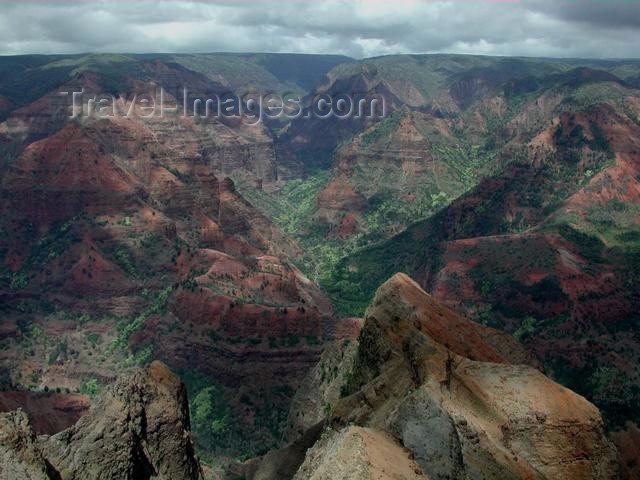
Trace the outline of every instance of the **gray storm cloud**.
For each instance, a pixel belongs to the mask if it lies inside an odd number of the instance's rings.
[[[293,0],[145,1],[0,1],[0,54],[110,52],[182,52],[255,51],[345,54],[356,58],[394,53],[420,53],[441,52],[508,55],[575,57],[637,57],[640,43],[640,0],[560,0],[552,2],[545,0],[502,2],[451,0],[405,0],[397,1],[367,0]]]

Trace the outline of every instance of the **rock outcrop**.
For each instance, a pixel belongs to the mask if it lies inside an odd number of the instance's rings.
[[[340,341],[336,340],[326,346],[316,366],[310,370],[301,383],[292,400],[284,433],[285,440],[294,441],[315,425],[324,420],[329,409],[339,400],[344,377],[349,374],[350,364],[344,359],[352,358],[358,347],[357,340],[347,338]]]
[[[195,454],[191,438],[186,388],[179,378],[160,362],[153,362],[146,368],[115,382],[92,407],[90,411],[73,426],[55,435],[36,438],[25,414],[20,411],[2,414],[0,418],[0,435],[2,442],[0,473],[1,478],[34,479],[135,479],[196,480],[202,477],[201,469]]]
[[[603,479],[616,477],[616,452],[605,437],[602,419],[598,409],[582,397],[557,384],[532,367],[512,364],[522,357],[503,335],[500,339],[490,334],[490,330],[473,324],[438,304],[405,274],[397,274],[380,287],[367,313],[350,383],[352,394],[334,407],[333,424],[355,423],[392,432],[410,449],[426,473],[433,478],[463,479],[468,478]]]
[[[475,324],[436,302],[405,274],[397,274],[380,287],[368,311],[353,356],[342,361],[351,366],[342,377],[341,398],[326,407],[325,432],[307,454],[294,478],[421,478],[458,480],[469,479],[617,479],[617,457],[614,447],[606,438],[602,418],[597,408],[582,397],[552,381],[535,368],[524,363],[528,358],[522,347],[511,338],[494,330]],[[325,386],[331,391],[334,387],[330,380]],[[317,386],[318,395],[323,395],[322,386]]]
[[[338,431],[328,431],[307,453],[306,459],[294,477],[294,480],[321,480],[331,478],[335,479],[366,480],[372,479],[381,480],[391,480],[396,479],[411,480],[426,479],[417,463],[410,458],[410,452],[404,448],[389,434],[367,428],[354,426]]]

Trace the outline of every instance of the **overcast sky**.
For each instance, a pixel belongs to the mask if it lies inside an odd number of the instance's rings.
[[[508,1],[466,0],[293,0],[127,1],[0,1],[0,54],[106,52],[197,52],[242,51],[322,53],[338,53],[358,58],[393,53],[420,53],[443,52],[485,54],[569,57],[640,57],[640,0],[530,0]]]

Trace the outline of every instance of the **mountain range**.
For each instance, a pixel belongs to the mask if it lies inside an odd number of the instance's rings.
[[[638,452],[640,264],[640,61],[499,57],[456,55],[395,55],[357,60],[342,56],[277,54],[94,54],[0,57],[0,405],[6,412],[20,405],[30,417],[4,413],[0,433],[27,438],[46,478],[78,478],[84,471],[68,457],[80,444],[61,447],[58,439],[102,421],[94,405],[112,398],[119,382],[165,382],[185,391],[176,408],[192,443],[173,443],[167,448],[185,449],[190,479],[201,475],[255,478],[611,478],[636,478]],[[72,118],[69,104],[59,106],[60,91],[114,94],[128,107],[133,93],[159,88],[171,93],[186,85],[192,92],[297,93],[306,110],[316,94],[364,93],[385,98],[386,117],[333,119],[304,116],[250,124],[234,118],[87,116]],[[126,430],[154,449],[132,442],[128,479],[171,474],[157,459],[158,442],[145,432]],[[34,440],[36,432],[53,440]]]

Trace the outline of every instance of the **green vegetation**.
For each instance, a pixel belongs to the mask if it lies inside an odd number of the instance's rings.
[[[309,228],[308,220],[314,212],[314,201],[317,195],[330,179],[330,171],[319,171],[303,179],[296,179],[288,181],[282,188],[278,194],[270,194],[262,190],[254,188],[237,175],[233,178],[244,197],[263,212],[276,223],[281,226],[286,233],[294,235],[301,230]]]
[[[544,362],[548,365],[550,375],[565,386],[588,398],[601,409],[607,428],[612,429],[623,427],[627,421],[640,421],[640,415],[637,407],[640,402],[640,382],[636,371],[633,375],[621,370],[616,365],[602,366],[596,366],[594,357],[589,355],[585,367],[576,367],[570,362],[558,357],[548,359]]]
[[[158,291],[151,297],[151,301],[148,307],[134,319],[130,320],[124,318],[119,321],[118,326],[118,335],[113,346],[123,349],[128,349],[128,341],[131,335],[144,327],[145,323],[150,316],[163,313],[165,310],[165,305],[169,295],[174,287],[170,286]]]
[[[209,450],[214,450],[216,446],[220,443],[221,438],[228,430],[230,421],[230,417],[225,408],[224,402],[221,400],[222,394],[215,386],[209,386],[199,391],[194,397],[190,403],[190,407],[195,434],[203,447]]]
[[[101,390],[100,382],[95,378],[90,378],[84,383],[80,389],[80,393],[93,397],[99,394]]]
[[[624,199],[593,202],[582,215],[563,213],[562,204],[579,188],[584,187],[612,162],[613,149],[597,116],[591,124],[578,110],[595,113],[602,102],[638,123],[638,116],[625,96],[638,93],[616,81],[592,81],[573,70],[577,62],[450,55],[411,55],[376,58],[338,64],[332,74],[339,77],[362,74],[385,80],[399,100],[425,107],[403,108],[341,144],[339,148],[318,146],[318,158],[327,159],[353,148],[357,160],[348,162],[344,187],[364,202],[340,211],[320,212],[317,196],[343,171],[315,170],[302,179],[288,180],[273,194],[256,188],[237,174],[235,180],[240,193],[294,238],[307,254],[300,267],[330,295],[340,314],[361,316],[375,289],[397,270],[411,273],[427,284],[441,270],[443,250],[451,240],[514,234],[515,241],[500,239],[494,245],[462,248],[459,261],[471,266],[470,281],[486,302],[476,310],[478,322],[506,330],[523,343],[565,334],[559,326],[571,323],[570,300],[555,272],[558,242],[580,257],[579,268],[594,276],[614,264],[627,290],[624,300],[635,306],[640,273],[640,208]],[[157,271],[157,265],[176,264],[179,254],[194,255],[185,241],[140,231],[145,219],[131,211],[117,219],[90,225],[116,228],[125,235],[99,248],[132,279],[146,287],[140,294],[145,306],[136,316],[117,319],[116,331],[93,332],[101,312],[62,312],[50,301],[27,298],[0,308],[21,313],[17,326],[21,336],[0,342],[0,348],[10,350],[20,342],[25,356],[55,364],[72,356],[115,364],[118,370],[148,363],[154,356],[154,344],[143,344],[130,351],[131,336],[143,329],[152,316],[163,315],[172,289]],[[0,93],[11,98],[13,106],[25,104],[74,76],[93,71],[108,92],[129,90],[131,78],[148,79],[150,59],[166,62],[177,77],[217,88],[220,80],[240,89],[307,90],[319,75],[345,58],[327,57],[313,67],[298,57],[263,54],[213,54],[207,55],[78,55],[63,57],[1,58]],[[181,371],[188,391],[196,445],[210,462],[215,454],[249,457],[262,453],[279,443],[293,389],[286,384],[266,388],[251,380],[238,392],[199,372]],[[4,267],[0,273],[0,288],[35,293],[39,277],[77,241],[90,220],[79,217],[53,225],[45,235],[28,221],[12,224],[0,236],[19,239],[25,249],[18,272]],[[637,374],[587,361],[580,369],[556,352],[544,363],[557,378],[596,401],[611,422],[637,417],[639,391]],[[261,345],[271,348],[304,348],[321,343],[315,336],[221,337],[218,332],[175,321],[163,328],[238,347]],[[526,143],[563,109],[573,112],[549,139],[559,147],[545,158],[529,158]],[[407,119],[424,138],[424,155],[404,154],[398,128]],[[258,300],[230,278],[211,279],[211,291],[235,297],[233,303]],[[41,317],[76,321],[67,337],[46,340]],[[603,336],[638,331],[637,317],[596,324]],[[634,81],[640,72],[639,66],[615,62],[601,66]],[[339,380],[341,397],[354,392],[354,369],[348,368]],[[13,164],[16,151],[9,145],[0,145],[0,168]],[[97,378],[88,378],[80,390],[95,396],[101,387]],[[339,378],[337,366],[320,366],[323,382]],[[180,282],[180,289],[197,291],[194,271]],[[550,273],[534,282],[518,274],[529,271]],[[42,378],[36,373],[20,380],[36,388]],[[191,175],[167,166],[183,182],[193,181]],[[197,231],[179,226],[180,235],[197,239]],[[306,167],[320,162],[314,156],[300,156]],[[550,234],[548,242],[530,240],[538,233]],[[451,286],[462,285],[462,278],[451,275]],[[592,333],[580,331],[576,345]],[[559,108],[553,103],[559,94],[565,97]],[[464,203],[449,206],[467,193]],[[0,385],[9,385],[12,379],[0,378]],[[474,188],[495,174],[482,188]],[[542,308],[553,303],[552,313]],[[2,260],[9,249],[0,250]]]
[[[37,234],[34,226],[27,222],[22,222],[19,232],[14,232],[19,238],[23,238],[26,245],[31,245],[28,256],[22,261],[18,270],[14,273],[4,272],[0,277],[0,282],[8,283],[9,288],[13,290],[21,290],[27,287],[30,281],[48,265],[69,249],[71,245],[81,240],[73,228],[74,223],[78,221],[78,216],[63,222],[58,222],[51,226],[49,231],[36,240]]]
[[[196,370],[179,370],[177,371],[187,388],[192,428],[197,448],[204,454],[205,458],[213,458],[210,454],[224,452],[230,445],[237,446],[235,426],[232,421],[232,417],[228,407],[228,396],[222,388],[214,379]]]
[[[353,379],[354,381],[353,372],[353,366],[352,366],[346,370],[343,375],[342,382],[340,386],[340,397],[343,398],[349,395],[354,392]]]
[[[525,317],[520,326],[513,334],[516,339],[521,342],[527,337],[535,333],[536,329],[536,324],[537,322],[535,318],[528,316]]]
[[[85,335],[87,340],[94,349],[101,340],[101,334],[96,332],[87,332]]]
[[[317,196],[332,179],[330,171],[320,170],[302,179],[290,180],[276,193],[268,193],[255,188],[239,176],[235,176],[236,185],[244,197],[261,210],[302,246],[307,255],[301,267],[310,278],[324,288],[342,313],[350,315],[361,314],[370,297],[371,292],[364,293],[360,283],[366,273],[349,272],[348,278],[336,278],[334,273],[342,261],[384,241],[418,220],[427,219],[450,204],[453,200],[473,187],[495,167],[495,151],[489,151],[481,146],[462,143],[451,143],[447,140],[432,146],[432,167],[417,175],[409,175],[391,162],[383,169],[373,166],[367,169],[356,168],[348,179],[367,200],[366,210],[361,214],[355,213],[355,230],[348,235],[336,235],[335,231],[346,216],[346,211],[332,224],[318,220]],[[401,109],[363,135],[364,149],[383,148],[387,139],[397,128],[402,117],[411,113]],[[380,272],[378,268],[373,279],[379,287]],[[428,127],[420,124],[420,128]]]
[[[129,78],[145,79],[149,78],[148,64],[159,61],[174,69],[178,75],[183,74],[187,83],[196,77],[199,84],[208,82],[212,91],[220,89],[221,82],[230,85],[239,94],[258,89],[282,93],[295,92],[304,93],[310,90],[318,79],[338,63],[349,61],[348,57],[333,55],[257,54],[222,54],[102,54],[10,56],[0,59],[0,71],[4,72],[0,80],[0,95],[10,98],[15,108],[26,105],[83,73],[92,72],[99,74],[100,83],[108,93],[116,95],[130,91]],[[175,84],[168,82],[164,87],[173,88]],[[0,112],[0,121],[5,119]]]
[[[575,228],[567,224],[561,224],[558,228],[560,234],[566,239],[576,246],[579,254],[585,259],[591,263],[596,264],[604,262],[603,255],[605,247],[603,243],[598,237],[581,232]]]
[[[293,388],[286,384],[265,388],[258,385],[245,386],[241,389],[244,393],[238,395],[237,389],[230,389],[223,386],[212,377],[196,370],[186,369],[177,371],[187,387],[194,439],[200,455],[210,462],[220,455],[233,456],[244,459],[263,454],[270,449],[275,447],[280,439],[287,415],[287,406],[294,393]]]
[[[374,145],[379,140],[387,138],[389,135],[397,130],[403,117],[406,113],[406,110],[402,109],[393,112],[373,127],[372,127],[361,136],[361,146],[365,151]]]
[[[21,335],[24,337],[32,339],[37,339],[42,337],[43,331],[41,327],[31,321],[28,321],[23,318],[19,318],[16,322],[16,325]]]
[[[426,100],[433,100],[439,92],[451,85],[453,79],[458,78],[462,80],[467,76],[475,75],[485,78],[490,82],[499,83],[502,78],[506,79],[505,71],[512,78],[540,77],[554,73],[568,70],[570,66],[557,62],[543,62],[537,59],[517,58],[505,58],[469,55],[439,54],[428,55],[392,55],[366,59],[356,63],[342,64],[333,70],[334,74],[345,77],[359,73],[365,68],[371,73],[376,73],[391,83],[395,82],[404,83],[407,79],[411,79],[411,83]]]
[[[636,247],[640,247],[640,231],[636,220],[640,214],[640,206],[634,203],[626,202],[617,199],[613,199],[603,203],[595,203],[589,206],[586,213],[586,222],[581,222],[581,226],[587,234],[601,238],[606,245],[610,247],[618,247],[624,249],[632,249]]]
[[[338,63],[350,60],[346,57],[331,55],[319,55],[309,56],[290,54],[282,54],[254,53],[248,54],[214,53],[189,55],[182,54],[170,56],[171,61],[197,72],[208,76],[212,72],[223,77],[229,84],[239,89],[241,93],[258,89],[280,93],[298,92],[303,93],[309,91],[320,77]]]
[[[588,108],[596,104],[605,103],[620,105],[626,104],[625,97],[634,93],[633,91],[619,83],[610,81],[608,82],[595,82],[587,83],[571,91],[564,101],[565,104],[577,109],[583,109]]]
[[[138,273],[136,268],[133,262],[131,254],[129,253],[127,249],[123,247],[119,247],[114,253],[114,257],[117,263],[126,273],[132,277],[137,277]]]
[[[564,154],[565,158],[574,162],[578,162],[582,157],[582,151],[583,147],[587,147],[594,152],[605,152],[609,159],[613,159],[613,154],[608,140],[599,124],[594,122],[589,123],[589,128],[591,135],[590,139],[587,139],[584,127],[580,124],[575,123],[575,118],[572,114],[569,118],[568,126],[558,125],[554,134],[554,139],[557,146]]]

